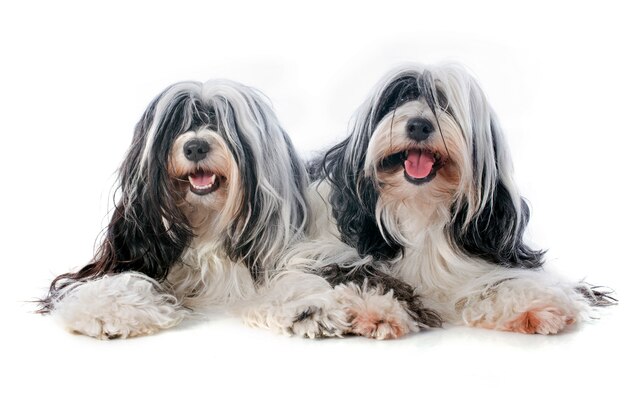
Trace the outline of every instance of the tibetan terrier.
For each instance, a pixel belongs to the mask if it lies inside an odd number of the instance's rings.
[[[511,158],[496,116],[475,79],[460,65],[433,67],[410,66],[396,70],[382,80],[356,114],[348,137],[310,165],[310,171],[314,179],[310,194],[314,218],[311,240],[300,245],[300,259],[308,259],[307,268],[323,277],[350,301],[332,306],[346,308],[351,325],[349,332],[376,338],[397,337],[425,326],[439,326],[442,322],[524,333],[553,334],[589,316],[591,308],[615,302],[607,292],[582,283],[568,283],[542,270],[544,252],[529,246],[522,238],[529,219],[529,207],[520,195],[513,178]]]
[[[238,307],[254,317],[253,325],[268,325],[266,315],[281,304],[281,296],[291,296],[281,288],[300,273],[278,277],[280,256],[306,231],[308,211],[305,194],[308,179],[305,168],[265,98],[254,89],[229,81],[218,80],[205,83],[183,82],[168,87],[147,108],[136,128],[131,146],[120,168],[118,197],[102,242],[93,260],[79,271],[60,275],[52,283],[47,297],[41,301],[41,311],[56,316],[68,330],[102,339],[149,334],[178,324],[183,318],[204,307],[230,305],[254,297],[259,291],[271,304],[259,311]],[[301,332],[294,324],[303,311],[295,307],[293,316],[273,323],[283,331]],[[270,283],[277,284],[277,293],[259,289]]]

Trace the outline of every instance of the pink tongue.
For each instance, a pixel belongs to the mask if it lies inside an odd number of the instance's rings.
[[[421,179],[427,177],[431,172],[435,161],[433,156],[430,152],[417,150],[410,150],[407,157],[406,161],[404,163],[405,170],[410,177],[417,179]]]
[[[190,180],[194,186],[202,187],[210,185],[213,181],[212,177],[214,173],[203,172],[199,172],[188,176]]]

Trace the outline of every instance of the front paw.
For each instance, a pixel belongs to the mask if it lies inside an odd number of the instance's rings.
[[[409,314],[403,305],[393,296],[393,292],[388,292],[383,295],[380,288],[365,289],[353,284],[339,286],[334,289],[341,294],[341,300],[349,314],[351,321],[350,333],[376,339],[394,339],[405,335],[412,331],[419,331],[419,326]]]
[[[153,281],[134,273],[128,273],[111,276],[107,276],[75,286],[62,297],[55,301],[52,316],[71,332],[105,340],[117,338],[125,338],[151,334],[163,329],[171,327],[177,324],[189,313],[180,307],[173,296],[158,291]]]
[[[556,334],[573,324],[580,318],[581,312],[584,308],[584,303],[579,295],[566,286],[540,287],[537,283],[519,279],[511,279],[488,287],[479,295],[457,303],[457,307],[461,307],[463,319],[467,325],[505,331],[532,334]]]
[[[348,314],[341,308],[334,309],[315,306],[308,306],[298,311],[291,325],[288,329],[291,334],[301,337],[315,338],[326,337],[340,337],[348,331],[350,327]]]
[[[122,338],[127,338],[153,334],[161,330],[161,327],[141,321],[123,321],[119,318],[113,315],[96,317],[88,315],[75,316],[73,319],[63,321],[64,326],[72,333],[85,335],[102,340],[108,340]]]
[[[329,290],[327,294],[319,294],[315,299],[311,298],[300,299],[296,301],[288,301],[284,303],[276,302],[251,305],[242,310],[242,316],[246,324],[250,326],[264,328],[286,335],[310,338],[341,336],[350,330],[349,316],[344,308],[334,300],[332,294]]]
[[[359,310],[351,309],[352,321],[351,333],[375,339],[394,339],[405,335],[412,330],[412,324],[408,322],[402,313],[386,313],[375,310]]]
[[[521,313],[503,325],[502,330],[530,334],[541,334],[546,335],[551,334],[555,334],[563,330],[567,326],[573,324],[576,320],[575,315],[568,314],[563,310],[554,307],[548,306],[535,308]]]

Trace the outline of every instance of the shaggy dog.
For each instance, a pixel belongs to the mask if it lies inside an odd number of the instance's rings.
[[[520,195],[513,178],[511,158],[498,120],[476,80],[463,67],[451,65],[432,67],[408,66],[393,71],[380,82],[356,114],[349,136],[330,150],[309,168],[315,179],[310,195],[314,218],[313,235],[308,243],[301,243],[294,264],[304,266],[323,277],[339,292],[351,292],[354,298],[346,307],[351,321],[350,332],[378,338],[396,337],[424,326],[437,326],[443,322],[525,333],[553,334],[589,316],[590,307],[609,304],[614,300],[603,290],[580,283],[566,282],[542,270],[544,252],[534,249],[523,240],[530,209]]]
[[[227,80],[217,80],[204,83],[184,82],[171,85],[150,104],[137,125],[131,145],[119,171],[119,193],[101,246],[91,262],[77,272],[62,274],[53,281],[48,295],[41,303],[41,312],[54,314],[68,330],[101,339],[145,335],[176,325],[193,311],[212,306],[230,306],[254,297],[261,287],[281,281],[276,278],[281,255],[302,236],[307,226],[308,209],[305,197],[307,178],[305,168],[264,97],[254,89]],[[296,316],[283,321],[283,330],[292,329]],[[280,307],[280,292],[271,296],[273,307]]]

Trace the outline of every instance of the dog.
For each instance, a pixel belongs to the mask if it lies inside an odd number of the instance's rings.
[[[264,96],[254,89],[229,80],[213,80],[205,83],[183,82],[171,85],[151,102],[136,127],[130,147],[119,171],[119,186],[113,211],[100,246],[91,262],[78,271],[60,275],[52,282],[48,294],[40,303],[40,312],[54,316],[70,331],[101,339],[124,338],[149,334],[174,326],[197,311],[212,306],[233,306],[253,297],[265,284],[282,282],[276,278],[281,255],[306,232],[309,213],[305,192],[308,182],[306,169]],[[281,330],[293,330],[294,317],[282,321]],[[266,298],[275,300],[280,294],[270,296],[266,290]]]
[[[307,259],[301,265],[325,278],[334,289],[352,300],[331,307],[345,307],[351,327],[345,332],[381,339],[398,337],[422,327],[435,327],[447,323],[524,333],[553,334],[589,317],[592,308],[615,303],[609,291],[583,283],[569,283],[542,270],[545,252],[529,246],[523,238],[529,217],[529,209],[514,181],[511,158],[500,124],[477,81],[462,65],[428,66],[410,65],[396,69],[382,79],[354,117],[348,137],[310,164],[309,169],[314,182],[309,193],[313,212],[313,228],[308,242],[301,242],[298,259]]]

